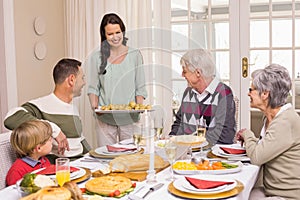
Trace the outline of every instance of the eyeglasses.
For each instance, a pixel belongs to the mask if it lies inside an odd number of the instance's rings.
[[[257,89],[249,88],[249,93],[250,93],[255,90]]]

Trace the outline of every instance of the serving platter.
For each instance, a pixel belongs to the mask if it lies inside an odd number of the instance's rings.
[[[230,162],[230,164],[234,164],[239,166],[235,168],[224,169],[212,170],[180,170],[174,169],[174,172],[181,175],[189,175],[206,174],[211,174],[215,175],[222,174],[229,174],[236,173],[242,170],[243,164],[243,163],[239,161],[240,162]],[[176,162],[180,162],[182,161],[178,161]],[[221,162],[225,162],[227,161],[223,161]]]
[[[130,110],[103,110],[100,108],[101,109],[97,108],[99,109],[95,109],[95,113],[104,114],[115,114],[130,113],[142,113],[146,111],[149,112],[155,111],[153,109],[149,109],[133,110],[134,109]]]
[[[236,180],[237,184],[232,190],[227,191],[219,193],[211,194],[195,194],[187,192],[183,192],[175,188],[173,184],[175,182],[171,182],[168,186],[168,191],[172,194],[179,197],[183,198],[194,199],[221,199],[231,197],[236,195],[240,193],[244,188],[244,186],[240,181]]]

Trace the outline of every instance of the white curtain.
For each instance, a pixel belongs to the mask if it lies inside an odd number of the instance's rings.
[[[75,58],[80,60],[84,63],[86,58],[95,48],[99,48],[100,37],[99,32],[99,25],[103,15],[110,12],[117,13],[124,21],[127,31],[127,37],[129,38],[128,45],[138,48],[141,47],[145,62],[151,62],[151,52],[146,50],[152,49],[150,48],[151,38],[151,31],[136,31],[139,30],[150,30],[152,23],[152,13],[151,0],[100,0],[88,0],[84,1],[80,0],[66,0],[65,3],[66,51],[67,49],[66,56]],[[84,135],[92,147],[96,148],[95,129],[95,123],[86,92],[85,90],[81,97],[76,100],[83,123]],[[146,72],[148,74],[152,74],[149,67]],[[147,76],[149,83],[152,79],[152,76]],[[153,92],[149,92],[149,96],[151,96]]]

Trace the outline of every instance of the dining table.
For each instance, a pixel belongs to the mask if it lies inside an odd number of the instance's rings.
[[[149,190],[152,187],[159,183],[163,183],[162,187],[152,192],[144,198],[145,200],[166,199],[170,200],[187,199],[170,192],[170,186],[172,185],[172,181],[169,181],[165,178],[170,175],[170,166],[155,174],[155,183],[148,183],[145,179],[144,181],[136,182],[136,188],[131,193],[139,197],[143,197]],[[243,163],[242,170],[234,173],[224,174],[217,175],[223,178],[234,179],[243,185],[243,189],[234,195],[223,199],[232,200],[247,200],[249,197],[251,189],[253,188],[257,179],[259,172],[259,166],[254,165],[248,162]],[[71,166],[84,168],[88,169],[92,172],[96,171],[103,168],[103,165],[107,165],[111,159],[103,158],[96,158],[89,153],[85,155],[85,156],[71,162]],[[13,185],[0,190],[0,198],[3,198],[7,200],[16,200],[21,198],[21,194],[17,189],[16,185]],[[78,183],[79,188],[85,188],[85,183],[89,180],[86,180]],[[128,194],[118,199],[125,200],[129,199]],[[183,176],[183,175],[175,173],[175,178],[179,178]],[[117,199],[112,197],[104,197],[104,199]],[[96,160],[94,162],[86,161],[90,159],[88,158]],[[197,152],[194,152],[194,155],[197,155]],[[209,149],[204,152],[208,153]]]

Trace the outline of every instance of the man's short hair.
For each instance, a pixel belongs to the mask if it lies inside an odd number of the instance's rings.
[[[79,69],[80,65],[81,67],[81,62],[77,60],[73,59],[65,58],[63,59],[61,59],[56,65],[53,70],[53,76],[54,82],[55,84],[59,84],[63,83],[66,78],[70,75],[73,74],[77,76]]]

